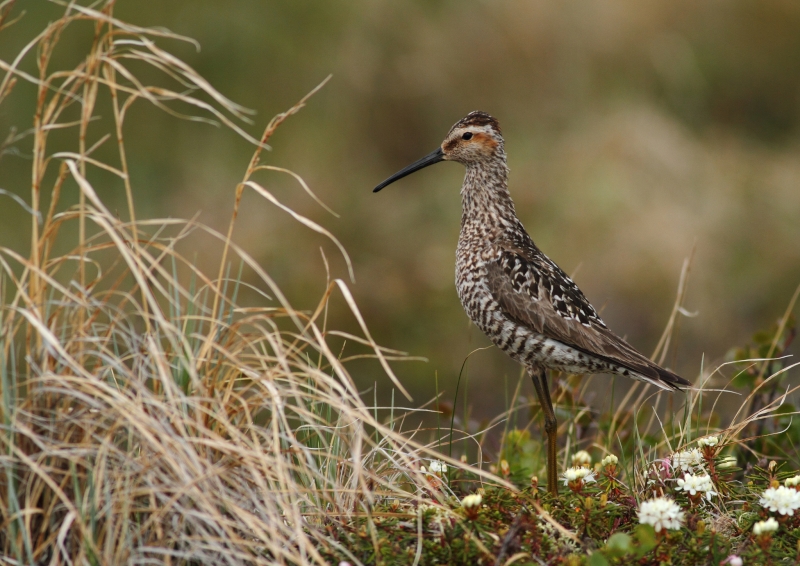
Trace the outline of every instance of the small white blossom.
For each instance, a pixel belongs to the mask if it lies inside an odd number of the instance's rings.
[[[678,505],[672,500],[666,497],[658,497],[641,503],[638,512],[638,516],[640,524],[648,524],[653,526],[656,532],[666,529],[676,530],[680,528],[684,518],[684,513]]]
[[[800,475],[796,475],[796,476],[789,478],[788,478],[784,481],[784,485],[787,487],[796,487],[800,486]]]
[[[757,536],[767,533],[774,532],[778,530],[779,526],[778,522],[773,518],[771,517],[764,521],[760,521],[754,524],[753,529],[753,534]]]
[[[782,515],[786,515],[793,516],[796,509],[800,508],[800,493],[794,489],[783,486],[778,486],[780,487],[767,489],[762,495],[759,502],[762,506],[768,509],[772,512],[777,512]]]
[[[429,468],[430,472],[435,474],[440,475],[447,473],[447,469],[448,469],[446,464],[440,461],[436,460],[431,460]]]
[[[698,475],[694,475],[690,473],[686,473],[683,479],[677,479],[678,489],[686,492],[693,496],[699,493],[708,500],[710,501],[713,496],[718,494],[713,490],[714,486],[710,476],[708,474]]]
[[[700,438],[697,442],[698,446],[702,448],[707,446],[712,447],[716,446],[719,442],[719,438],[716,436],[708,436],[710,437]]]
[[[743,566],[743,561],[741,557],[737,555],[732,555],[727,559],[727,563],[731,566]]]
[[[672,466],[677,469],[679,468],[685,472],[693,470],[697,468],[704,468],[704,462],[702,454],[696,447],[691,449],[678,452],[672,455]]]
[[[565,485],[569,485],[567,484],[578,481],[582,481],[586,483],[590,483],[595,481],[593,472],[587,468],[579,466],[567,469],[562,476]]]
[[[573,455],[571,459],[573,466],[579,466],[590,467],[592,460],[590,454],[584,450],[580,450]]]
[[[601,464],[603,467],[607,467],[611,465],[615,465],[614,466],[618,464],[618,457],[612,454],[609,454],[609,455],[605,457],[601,460]]]
[[[471,494],[464,497],[461,501],[461,505],[466,511],[476,513],[482,502],[482,496],[479,494]]]

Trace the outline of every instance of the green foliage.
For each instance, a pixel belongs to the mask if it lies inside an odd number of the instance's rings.
[[[528,429],[509,428],[503,435],[491,469],[518,489],[488,484],[466,469],[451,469],[447,476],[432,474],[428,505],[414,502],[377,503],[370,518],[338,524],[330,533],[366,564],[372,558],[375,543],[380,550],[378,564],[501,564],[513,558],[523,564],[585,564],[593,566],[640,564],[720,564],[737,554],[748,564],[767,564],[799,560],[800,512],[787,516],[770,510],[761,502],[767,489],[781,485],[800,471],[800,462],[771,460],[791,453],[796,439],[790,419],[794,411],[790,403],[763,402],[760,414],[778,426],[788,425],[780,434],[766,433],[761,454],[740,450],[744,443],[736,436],[756,425],[752,420],[732,421],[727,429],[708,429],[713,407],[702,403],[703,392],[688,394],[685,409],[672,412],[656,430],[651,428],[652,414],[645,411],[595,415],[582,399],[579,379],[554,375],[554,395],[563,418],[561,429],[595,431],[570,438],[574,446],[586,445],[598,460],[617,451],[607,439],[612,426],[621,456],[590,465],[591,475],[584,481],[565,482],[557,498],[546,492],[535,474],[542,472],[541,444]],[[639,523],[641,503],[665,496],[681,509],[680,527],[655,530],[652,524]],[[793,320],[787,317],[781,326],[759,335],[761,351],[793,335]],[[754,524],[772,517],[778,519],[780,529],[770,536],[753,535]],[[471,514],[459,504],[469,492],[483,495],[480,510]],[[370,520],[377,534],[368,541],[354,537]],[[692,480],[707,475],[708,491],[689,491]],[[327,556],[333,561],[344,558],[335,552]],[[526,406],[512,401],[511,410]],[[781,376],[766,375],[765,382]],[[762,369],[782,369],[775,364]]]
[[[537,440],[533,440],[529,431],[516,429],[508,432],[503,440],[503,449],[500,454],[500,460],[508,461],[510,473],[508,478],[519,486],[527,483],[532,475],[537,471],[542,463],[543,453],[542,454],[543,443]]]
[[[588,561],[588,566],[608,566],[615,563],[623,564],[627,561],[642,559],[656,547],[657,543],[656,533],[650,525],[639,524],[634,528],[632,535],[624,532],[618,532],[609,537],[604,546],[590,555]]]
[[[741,472],[732,468],[715,483],[721,493],[710,501],[685,496],[670,482],[667,494],[680,504],[685,515],[680,528],[655,531],[652,525],[639,523],[637,496],[646,494],[633,493],[613,480],[613,473],[598,472],[598,481],[563,491],[558,498],[537,487],[514,491],[498,486],[486,486],[476,491],[483,496],[480,511],[471,517],[460,505],[458,497],[444,496],[447,486],[439,483],[443,496],[438,503],[420,504],[384,500],[376,506],[369,517],[329,526],[329,533],[361,562],[391,566],[415,563],[419,551],[419,564],[458,564],[501,563],[515,555],[524,564],[536,563],[605,566],[634,564],[719,564],[732,554],[739,554],[749,565],[799,559],[800,517],[771,513],[759,503],[764,491],[779,480],[793,476],[795,471],[782,471],[779,464],[771,464],[769,469],[756,468],[746,481],[731,481],[730,477]],[[779,530],[767,540],[752,534],[753,524],[769,517],[778,517]],[[347,558],[343,553],[332,551],[325,555],[333,562]],[[463,481],[469,473],[462,471],[458,475]],[[706,460],[704,466],[710,466],[713,460]]]

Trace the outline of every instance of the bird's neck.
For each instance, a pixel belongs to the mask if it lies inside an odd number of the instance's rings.
[[[467,164],[465,179],[461,190],[462,202],[462,231],[468,228],[471,233],[477,231],[488,235],[502,233],[519,225],[514,204],[508,189],[508,170],[505,155],[500,155],[495,159],[477,164]]]

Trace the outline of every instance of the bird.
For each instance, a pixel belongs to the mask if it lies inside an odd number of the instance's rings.
[[[663,390],[682,390],[690,386],[690,382],[669,370],[659,366],[611,331],[572,279],[536,246],[519,219],[508,186],[509,171],[502,133],[497,119],[482,111],[474,111],[455,123],[437,149],[386,179],[372,190],[376,193],[408,175],[439,162],[452,161],[465,165],[466,171],[461,189],[462,213],[456,256],[455,280],[458,297],[469,318],[497,347],[523,366],[531,377],[544,417],[544,434],[547,444],[547,490],[558,496],[557,451],[557,423],[548,383],[548,370],[577,374],[616,374],[651,384]]]

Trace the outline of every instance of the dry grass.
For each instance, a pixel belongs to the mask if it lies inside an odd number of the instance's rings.
[[[345,339],[361,349],[356,355],[374,357],[401,392],[387,360],[398,356],[375,345],[344,281],[332,281],[313,313],[293,309],[268,274],[231,238],[242,193],[248,187],[310,228],[333,238],[323,228],[285,208],[256,180],[261,153],[275,129],[304,102],[272,120],[261,139],[251,138],[238,124],[247,114],[159,44],[183,38],[162,30],[144,29],[113,18],[113,1],[95,9],[64,2],[64,15],[35,37],[14,61],[1,61],[0,103],[20,80],[34,84],[38,93],[32,136],[31,255],[1,247],[2,293],[0,356],[2,397],[0,439],[0,552],[8,563],[91,564],[155,563],[323,563],[319,550],[337,545],[324,529],[357,514],[369,515],[376,500],[389,496],[420,497],[425,483],[417,462],[430,449],[395,431],[396,421],[385,423],[361,399],[335,346]],[[132,104],[142,101],[179,117],[213,121],[233,129],[257,147],[236,194],[230,230],[226,236],[194,221],[138,219],[124,142],[125,121]],[[217,275],[202,274],[182,252],[187,236],[200,231],[224,248]],[[52,68],[62,34],[75,26],[95,35],[88,54],[75,68]],[[359,337],[327,329],[326,303],[337,293],[347,302],[364,332]],[[113,174],[128,196],[124,220],[107,208],[98,194],[108,189],[92,184],[97,169]],[[76,151],[51,153],[47,147],[51,132],[65,129],[77,136]],[[104,145],[116,145],[117,159],[104,163],[92,156]],[[256,280],[253,304],[236,302],[248,279]],[[134,70],[145,65],[161,76],[147,85]],[[21,71],[22,62],[34,59],[38,65],[37,76]],[[96,116],[100,104],[113,109],[113,121]],[[67,188],[78,187],[78,203],[66,202]],[[77,223],[78,242],[70,243],[65,235]],[[1,13],[7,18],[13,3],[4,2]]]

